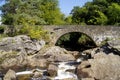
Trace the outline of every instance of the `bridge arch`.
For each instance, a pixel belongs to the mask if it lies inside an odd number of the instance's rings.
[[[92,38],[93,37],[91,37],[88,35],[82,32],[74,31],[70,32],[65,33],[58,38],[55,44],[57,46],[63,47],[64,48],[68,50],[77,51],[81,51],[86,49],[90,49],[91,48],[96,47],[96,44]]]

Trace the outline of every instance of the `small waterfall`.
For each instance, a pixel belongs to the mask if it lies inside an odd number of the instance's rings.
[[[21,75],[34,74],[34,71],[37,71],[42,73],[47,70],[35,69],[34,70],[28,71],[17,72],[16,75],[17,76]]]
[[[66,64],[69,62],[60,62],[58,66],[58,73],[56,74],[58,74],[56,78],[55,76],[55,80],[64,79],[68,78],[72,78],[76,80],[78,80],[76,75],[74,73],[70,72],[66,72],[66,70],[70,69],[74,69],[74,71],[76,67],[72,65]]]
[[[23,71],[22,72],[18,72],[17,71],[16,76],[22,75],[33,74],[33,71]]]
[[[71,79],[78,80],[77,76],[74,71],[75,71],[76,67],[76,65],[77,65],[82,61],[81,58],[79,58],[75,61],[63,62],[59,62],[55,63],[58,64],[58,68],[57,75],[58,76],[54,77],[45,76],[43,73],[48,71],[46,70],[37,69],[26,71],[18,72],[17,71],[16,76],[27,75],[32,75],[30,74],[34,75],[35,70],[36,71],[41,73],[43,75],[40,77],[30,77],[30,80],[47,80],[48,77],[52,80],[56,80],[67,79]]]

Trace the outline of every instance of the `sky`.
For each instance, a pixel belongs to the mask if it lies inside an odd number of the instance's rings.
[[[61,10],[61,12],[65,14],[66,16],[69,15],[69,14],[73,8],[74,6],[78,6],[82,7],[86,2],[89,2],[93,0],[59,0],[59,6]]]
[[[75,5],[76,6],[83,6],[86,2],[91,1],[93,0],[59,0],[59,6],[61,10],[61,12],[65,14],[66,16],[69,15],[69,14]],[[0,7],[3,3],[4,5],[4,0],[0,0]],[[0,13],[1,15],[1,11]]]

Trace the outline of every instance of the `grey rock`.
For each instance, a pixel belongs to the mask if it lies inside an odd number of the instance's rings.
[[[9,37],[3,38],[0,42],[0,50],[6,51],[10,51],[10,50],[19,52],[24,53],[31,54],[32,53],[33,54],[40,50],[45,44],[45,41],[41,40],[42,41],[34,41],[30,39],[31,38],[25,35],[20,35],[18,36],[13,37]]]
[[[84,79],[80,79],[83,80],[96,80],[93,78],[82,78]]]
[[[108,41],[108,44],[114,48],[118,49],[119,51],[120,49],[120,39],[116,39],[114,40]]]
[[[120,62],[119,62],[120,60],[120,56],[112,54],[113,53],[106,55],[108,54],[102,53],[97,53],[99,54],[95,54],[93,59],[88,59],[88,61],[84,61],[78,66],[77,70],[77,74],[79,78],[93,78],[99,80],[119,80],[120,78]]]
[[[4,80],[16,80],[16,75],[15,71],[14,71],[10,69],[6,74],[4,77]]]
[[[46,59],[49,61],[66,61],[75,60],[75,57],[66,50],[63,48],[61,48],[57,46],[53,46],[53,47],[48,48],[46,52],[44,54],[45,57],[48,57]]]
[[[54,77],[57,76],[57,72],[58,68],[56,65],[50,64],[47,70],[48,73],[50,77]]]
[[[32,58],[28,58],[28,60],[26,61],[28,61],[27,65],[31,68],[36,68],[37,67],[41,69],[45,69],[48,68],[49,63],[46,59],[42,59]]]
[[[3,70],[6,70],[11,69],[15,71],[19,71],[21,69],[25,68],[26,64],[27,66],[28,60],[27,62],[27,57],[25,56],[14,54],[11,52],[12,53],[8,52],[10,53],[6,52],[1,53],[5,55],[2,55],[3,58],[0,64],[0,68]],[[6,55],[6,53],[7,53],[7,54]]]

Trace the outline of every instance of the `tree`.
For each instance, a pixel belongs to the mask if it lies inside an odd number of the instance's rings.
[[[76,6],[76,8],[75,6],[71,12],[72,16],[72,23],[75,24],[80,24],[85,23],[85,19],[87,15],[88,11],[86,8],[86,7],[81,8],[78,6]]]
[[[72,11],[71,10],[72,14],[72,22],[76,24],[81,24],[83,23],[89,25],[120,25],[120,0],[93,0],[92,2],[88,2],[82,7],[77,7],[79,6],[74,7]]]
[[[108,3],[116,3],[120,4],[120,0],[107,0]]]
[[[1,7],[2,13],[2,20],[4,24],[15,25],[25,24],[24,23],[39,25],[42,24],[62,24],[63,22],[63,14],[61,13],[59,8],[58,7],[58,0],[4,0],[7,2]]]
[[[108,24],[115,25],[120,25],[120,5],[119,5],[116,3],[112,3],[111,6],[108,7],[108,13],[107,14],[109,19]]]
[[[96,5],[89,6],[91,5],[88,6],[87,4],[86,6],[81,8],[79,7],[74,7],[74,9],[72,11],[72,19],[73,23],[80,24],[96,25],[105,25],[107,22],[107,18],[105,14],[98,9],[100,8]]]
[[[110,3],[107,2],[107,0],[93,0],[93,5],[97,5],[98,8],[101,12],[106,13],[107,11],[107,9]]]
[[[60,10],[58,6],[58,0],[42,0],[42,2],[40,8],[43,13],[42,18],[43,16],[43,18],[47,24],[63,24],[64,23],[63,19],[64,15],[60,12]]]
[[[100,11],[95,10],[94,12],[89,18],[87,22],[87,24],[94,25],[103,25],[107,24],[108,19],[106,19],[108,18],[104,15],[105,14]]]
[[[72,22],[72,16],[67,16],[65,19],[66,24],[71,24]]]

